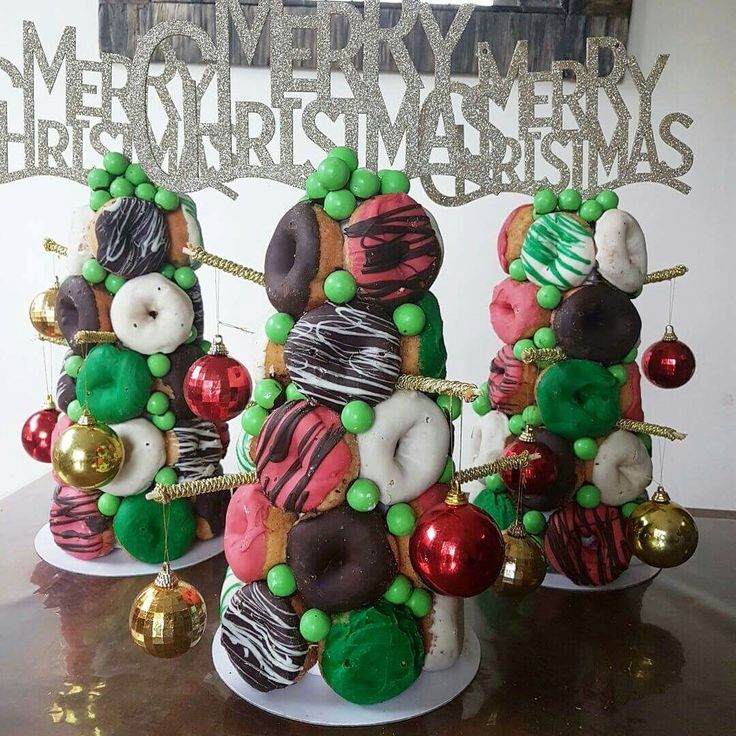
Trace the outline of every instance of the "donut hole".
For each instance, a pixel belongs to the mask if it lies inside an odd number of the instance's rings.
[[[581,543],[584,548],[595,548],[598,542],[598,538],[593,535],[581,535],[580,539]]]

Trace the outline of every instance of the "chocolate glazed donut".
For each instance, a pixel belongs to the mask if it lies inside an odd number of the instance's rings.
[[[112,295],[103,287],[99,285],[91,285],[81,276],[70,276],[60,285],[55,304],[57,322],[64,337],[73,349],[77,347],[73,337],[79,330],[108,331],[112,330],[110,318],[110,309],[112,301]]]
[[[358,512],[344,504],[329,511],[313,516],[305,516],[292,527],[288,534],[287,545],[287,561],[295,576],[298,590],[307,608],[316,607],[328,613],[337,613],[355,609],[373,602],[382,596],[398,573],[397,563],[388,541],[383,515],[377,510],[369,512]]]

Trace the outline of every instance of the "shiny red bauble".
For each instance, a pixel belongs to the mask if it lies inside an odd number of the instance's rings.
[[[218,341],[216,336],[210,353],[195,361],[190,367],[184,379],[183,393],[187,404],[193,413],[200,418],[216,422],[223,422],[233,418],[242,412],[250,398],[252,389],[252,382],[248,370],[238,361],[229,356],[221,340]]]
[[[21,441],[24,449],[31,457],[38,461],[47,463],[51,463],[51,455],[52,433],[59,416],[59,412],[51,402],[45,408],[34,413],[27,419],[22,428],[21,435]]]
[[[513,457],[527,451],[531,454],[539,455],[538,459],[530,460],[529,464],[522,469],[515,469],[502,471],[501,476],[507,489],[515,494],[519,492],[523,480],[523,494],[543,496],[547,490],[551,488],[557,479],[558,472],[556,456],[548,446],[534,441],[533,435],[527,428],[519,438],[510,443],[504,450],[502,457]]]
[[[499,528],[490,516],[474,505],[451,505],[443,501],[421,515],[410,539],[409,550],[412,566],[430,589],[439,594],[458,597],[472,597],[492,586],[498,576],[504,559],[505,544]]]
[[[649,346],[642,356],[642,371],[648,380],[658,387],[668,389],[680,387],[689,381],[695,371],[696,364],[695,357],[691,349],[677,338],[671,325],[667,325],[663,339]]]

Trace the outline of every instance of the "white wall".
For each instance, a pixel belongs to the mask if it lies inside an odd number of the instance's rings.
[[[695,378],[680,391],[668,392],[644,386],[645,413],[651,421],[672,425],[690,433],[688,440],[668,448],[664,478],[671,493],[686,504],[699,507],[736,508],[736,493],[729,458],[736,440],[732,365],[736,365],[736,343],[733,339],[735,249],[730,236],[734,188],[732,182],[736,55],[729,35],[736,22],[736,6],[729,0],[713,0],[694,11],[691,0],[637,0],[634,4],[629,50],[648,71],[659,52],[672,53],[655,95],[654,120],[673,109],[690,114],[696,121],[685,136],[695,153],[695,165],[686,178],[693,189],[687,197],[657,185],[634,185],[620,191],[621,205],[636,215],[648,236],[651,268],[685,262],[692,272],[678,284],[674,323],[681,338],[690,344],[699,360]],[[0,384],[6,388],[2,403],[5,420],[0,427],[4,475],[0,495],[15,490],[45,470],[24,455],[17,438],[24,419],[41,404],[44,395],[40,347],[26,318],[30,298],[51,282],[51,260],[38,246],[43,233],[64,240],[71,210],[86,199],[86,188],[59,179],[25,180],[0,186],[0,222],[4,222],[2,246],[6,255],[0,299],[5,328],[3,358],[0,362]],[[447,251],[445,265],[434,289],[444,310],[450,376],[468,380],[485,380],[489,359],[499,345],[486,316],[491,287],[503,277],[495,256],[495,234],[506,213],[523,198],[505,194],[452,210],[431,205],[444,235]],[[209,249],[258,268],[275,222],[299,194],[284,185],[243,179],[234,185],[241,197],[234,202],[212,191],[196,195]],[[48,51],[54,48],[64,24],[77,26],[80,58],[96,58],[97,0],[67,0],[63,3],[30,0],[20,3],[3,0],[0,30],[0,55],[20,62],[22,19],[34,20]],[[221,319],[252,329],[258,338],[229,330],[224,334],[232,352],[253,369],[258,360],[262,323],[272,311],[260,288],[221,276]],[[637,303],[644,322],[642,344],[659,339],[666,320],[667,285],[649,287]],[[233,97],[253,99],[255,90],[267,90],[265,70],[233,69]],[[215,273],[202,269],[209,328],[213,329]],[[390,75],[385,81],[387,96],[398,95],[401,80]],[[50,102],[47,116],[62,120],[61,100]],[[466,412],[465,435],[473,423],[473,413]],[[428,203],[417,183],[413,195]],[[0,85],[0,98],[7,97],[7,89]],[[55,372],[61,357],[56,349]]]

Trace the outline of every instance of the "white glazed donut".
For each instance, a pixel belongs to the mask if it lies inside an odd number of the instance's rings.
[[[375,419],[371,429],[357,435],[361,464],[361,476],[376,482],[380,491],[380,501],[385,504],[408,502],[418,497],[438,480],[446,463],[450,446],[450,431],[448,420],[436,403],[420,392],[399,390],[375,407]]]
[[[89,225],[94,215],[93,211],[87,204],[73,210],[69,238],[70,245],[67,250],[66,263],[68,275],[81,275],[84,262],[92,257],[87,238]]]
[[[423,669],[427,671],[439,671],[451,667],[458,659],[462,650],[464,641],[464,600],[460,598],[434,594],[432,608],[429,614],[422,619],[422,631],[425,641],[425,659]]]
[[[605,212],[596,223],[595,240],[597,247],[598,270],[601,276],[618,289],[627,293],[634,293],[643,285],[647,270],[647,254],[645,237],[637,220],[627,212],[619,209],[613,209]]]
[[[471,431],[470,440],[470,449],[471,465],[475,466],[493,462],[501,456],[505,447],[505,442],[509,435],[508,422],[507,416],[499,411],[493,410],[478,418],[477,422]],[[468,491],[471,502],[486,487],[482,481],[474,481],[463,488]]]
[[[600,445],[594,463],[592,474],[592,482],[600,491],[603,504],[618,506],[633,500],[643,493],[652,480],[652,461],[644,445],[635,434],[621,430],[617,430],[608,436]]]
[[[155,353],[171,353],[188,339],[193,324],[194,314],[192,302],[184,291],[171,281],[159,273],[150,273],[129,280],[122,286],[113,299],[110,314],[113,330],[124,345],[138,352],[148,355]]]
[[[117,433],[123,443],[125,451],[125,459],[123,465],[111,482],[104,487],[105,492],[117,496],[129,496],[142,492],[148,488],[157,472],[166,462],[164,434],[145,418],[138,418],[110,426]]]

